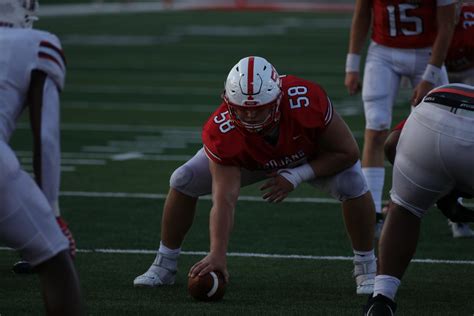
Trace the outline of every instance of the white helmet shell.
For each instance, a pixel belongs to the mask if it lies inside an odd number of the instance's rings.
[[[39,5],[37,0],[0,0],[0,26],[8,27],[21,28],[31,28],[34,21],[38,20],[37,13]]]
[[[279,120],[280,115],[278,109],[282,94],[280,86],[280,78],[274,67],[265,58],[254,56],[250,56],[242,59],[232,68],[228,75],[225,85],[224,100],[228,104],[231,117],[238,126],[242,126],[248,130],[253,131],[259,131]],[[264,106],[273,107],[271,114],[267,121],[254,125],[243,122],[237,117],[233,109],[238,108],[246,108],[250,109]]]

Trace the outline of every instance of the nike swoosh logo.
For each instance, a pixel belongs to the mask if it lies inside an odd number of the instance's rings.
[[[296,135],[298,136],[294,136],[293,139],[294,140],[296,140],[300,138],[302,136],[300,135]]]

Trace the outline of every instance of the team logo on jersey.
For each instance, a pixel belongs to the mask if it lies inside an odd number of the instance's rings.
[[[264,169],[266,170],[273,169],[277,169],[295,166],[299,164],[305,160],[306,156],[303,150],[299,150],[297,153],[279,158],[280,159],[273,159],[269,161],[264,165]]]

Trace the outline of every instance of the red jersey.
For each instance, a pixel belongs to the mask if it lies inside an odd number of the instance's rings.
[[[457,72],[466,70],[470,68],[474,67],[474,5],[463,5],[459,21],[456,27],[452,41],[445,61],[445,64],[449,72]]]
[[[392,131],[401,130],[402,130],[407,120],[407,118],[404,119],[395,126]]]
[[[373,0],[372,17],[373,15],[372,36],[372,40],[377,43],[386,46],[397,48],[417,48],[430,47],[434,42],[437,31],[436,22],[437,0]]]
[[[279,123],[279,133],[277,143],[273,145],[266,141],[263,136],[257,133],[250,133],[235,127],[229,117],[227,105],[223,102],[204,125],[202,136],[205,152],[210,159],[219,164],[243,167],[250,170],[270,170],[296,166],[306,161],[312,160],[316,156],[318,148],[317,144],[318,136],[325,129],[332,119],[333,109],[331,102],[325,92],[319,85],[291,75],[281,77],[283,95],[280,106],[281,117]]]

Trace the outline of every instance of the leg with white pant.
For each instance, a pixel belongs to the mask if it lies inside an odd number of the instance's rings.
[[[400,77],[393,69],[390,58],[384,55],[383,50],[379,52],[380,47],[375,46],[371,46],[365,67],[362,96],[364,104],[364,110],[366,122],[362,159],[362,165],[364,174],[366,178],[368,187],[375,204],[375,209],[379,226],[375,233],[377,238],[380,232],[381,224],[382,197],[385,173],[384,164],[384,144],[387,137],[391,122],[392,116],[392,109],[394,101],[399,89]]]
[[[69,244],[56,222],[51,208],[43,194],[28,174],[21,169],[18,161],[11,149],[5,142],[0,140],[0,240],[10,247],[20,251],[21,255],[38,271],[42,285],[44,302],[48,315],[80,315],[82,311],[82,302],[78,279],[74,266],[68,253]]]
[[[134,282],[134,286],[139,287],[151,287],[174,284],[177,267],[177,260],[181,250],[181,246],[187,233],[191,227],[195,216],[197,202],[199,197],[205,195],[210,194],[212,189],[212,178],[209,169],[209,162],[207,157],[201,148],[194,157],[174,171],[170,179],[170,190],[167,196],[164,207],[161,228],[161,241],[157,256],[147,272],[135,278]],[[265,172],[253,172],[242,169],[242,186],[252,184],[265,178]]]
[[[315,179],[309,183],[322,191],[327,192],[342,202],[342,207],[345,226],[351,242],[354,254],[354,271],[353,276],[355,277],[357,286],[356,291],[357,294],[369,294],[373,292],[373,287],[376,270],[376,261],[373,242],[374,238],[374,226],[375,216],[374,205],[371,194],[368,190],[365,178],[361,170],[360,161],[350,167],[331,177]]]

